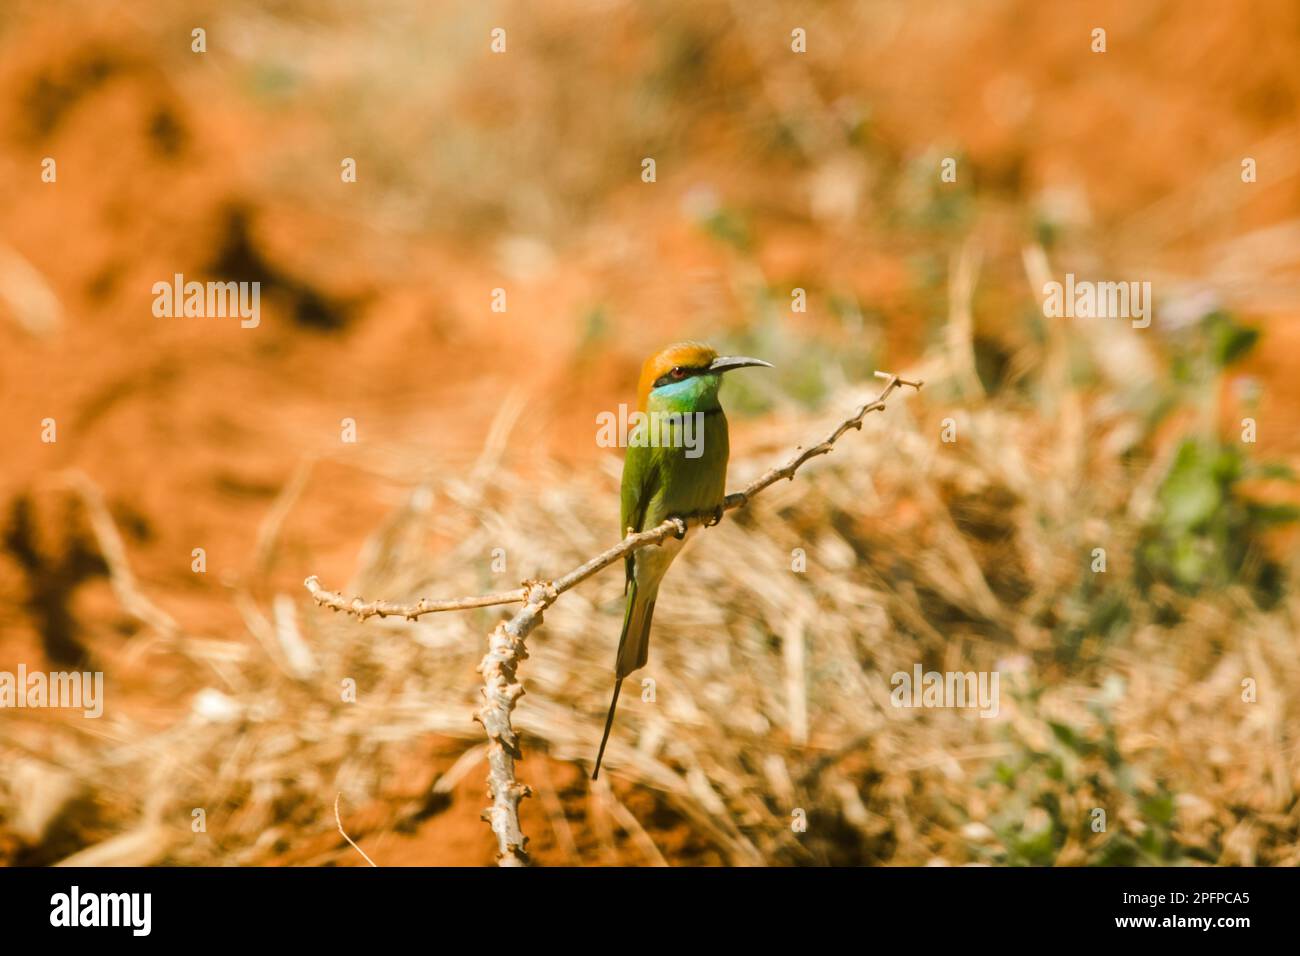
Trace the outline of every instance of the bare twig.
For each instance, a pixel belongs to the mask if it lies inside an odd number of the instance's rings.
[[[128,560],[125,547],[101,490],[85,473],[75,470],[64,474],[64,480],[81,498],[87,509],[90,523],[102,556],[109,570],[110,581],[114,593],[125,610],[138,620],[169,639],[180,634],[180,627],[172,616],[152,602],[139,587]]]
[[[341,821],[339,810],[339,803],[342,793],[338,793],[334,802],[334,811],[337,827],[339,832],[344,838],[366,861],[372,867],[378,867],[373,861],[346,832]]]
[[[393,616],[414,620],[424,614],[443,611],[462,610],[525,601],[529,590],[524,587],[512,590],[456,599],[442,600],[421,599],[413,604],[400,604],[383,600],[369,601],[356,597],[350,599],[337,592],[329,591],[321,586],[315,575],[306,578],[305,585],[318,605],[345,611],[363,620],[375,615],[381,618]]]
[[[975,399],[985,395],[977,370],[974,343],[974,324],[972,306],[973,294],[978,278],[982,256],[981,248],[974,238],[968,238],[959,251],[952,254],[950,261],[951,276],[947,344],[957,377],[964,391]]]
[[[63,307],[50,285],[48,279],[33,265],[14,250],[6,245],[0,245],[0,301],[8,306],[8,311],[23,329],[34,336],[47,336],[57,331],[62,323]]]
[[[265,580],[268,576],[284,523],[305,489],[315,464],[315,458],[308,457],[299,463],[289,481],[281,490],[269,511],[259,526],[256,539],[250,580],[255,581]]]
[[[645,830],[635,816],[618,798],[610,787],[606,778],[601,778],[591,783],[593,796],[599,801],[603,803],[616,823],[630,836],[650,865],[657,867],[668,867],[669,865],[653,840]]]
[[[518,590],[446,600],[423,599],[411,604],[347,597],[322,587],[315,575],[306,579],[305,586],[317,604],[361,618],[398,616],[413,620],[428,613],[522,602],[524,606],[494,629],[479,669],[484,678],[483,703],[474,716],[488,735],[489,796],[493,804],[483,813],[497,838],[501,866],[527,865],[526,841],[518,822],[518,804],[531,791],[515,779],[514,761],[522,758],[517,735],[511,724],[511,714],[524,689],[517,676],[518,663],[527,658],[525,638],[541,623],[544,611],[566,591],[638,549],[659,544],[670,535],[684,535],[691,526],[712,523],[713,514],[673,516],[651,529],[627,535],[622,541],[552,582],[525,581]],[[860,430],[866,413],[884,410],[886,399],[902,384],[919,390],[923,382],[906,380],[890,373],[876,372],[886,383],[878,395],[840,423],[820,442],[797,452],[782,465],[770,469],[740,491],[726,496],[722,508],[724,512],[745,506],[751,498],[781,479],[791,479],[808,460],[829,453],[835,444],[849,429]]]
[[[538,794],[550,820],[557,844],[572,865],[582,865],[582,859],[562,802],[553,781],[547,760],[541,760],[534,765],[539,781]]]

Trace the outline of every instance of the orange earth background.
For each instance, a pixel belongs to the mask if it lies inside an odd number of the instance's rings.
[[[642,357],[683,336],[734,344],[771,321],[792,349],[852,349],[855,333],[832,304],[851,300],[874,331],[874,364],[902,372],[944,334],[949,259],[973,235],[985,253],[972,311],[978,336],[1015,348],[1013,305],[1026,297],[1019,252],[1047,211],[1115,275],[1207,288],[1264,337],[1236,371],[1262,386],[1259,451],[1274,460],[1300,464],[1300,175],[1300,9],[1294,2],[904,3],[551,3],[9,1],[0,8],[0,408],[0,668],[45,666],[57,649],[100,662],[114,706],[144,727],[168,727],[212,676],[161,647],[112,585],[74,473],[102,493],[138,591],[186,632],[251,642],[234,591],[301,598],[307,573],[341,589],[355,570],[360,547],[422,475],[469,469],[506,397],[523,401],[503,465],[524,474],[548,461],[594,469],[593,416],[630,399]],[[362,839],[386,864],[489,864],[493,858],[478,770],[415,831]],[[230,319],[155,318],[150,287],[177,274],[262,281],[262,325],[246,330]],[[35,846],[0,821],[0,861],[50,863],[102,836],[93,822]],[[716,862],[680,818],[653,814],[646,828],[670,862]],[[465,743],[431,736],[398,785],[418,794],[464,750]],[[277,499],[298,474],[304,483],[276,525],[273,561],[258,552]],[[937,170],[942,157],[957,156],[960,209],[946,213]],[[603,849],[574,816],[584,862],[638,862]],[[312,862],[339,840],[330,834],[266,862]],[[733,458],[742,457],[763,416],[735,414]],[[547,761],[561,793],[581,785],[582,767]],[[352,807],[348,828],[363,836],[382,809]],[[777,318],[761,315],[747,289],[772,288]],[[810,290],[807,314],[785,307],[792,287]],[[546,831],[541,808],[525,804],[525,830]],[[535,837],[542,862],[566,862],[553,843]],[[1258,183],[1240,182],[1244,156],[1257,160]],[[807,54],[790,52],[793,28],[807,30]],[[357,421],[358,443],[340,442],[342,419]],[[490,52],[493,27],[506,28],[506,53]],[[191,550],[206,549],[207,574],[191,571]],[[1106,53],[1089,49],[1095,27],[1107,30]],[[656,182],[641,181],[642,158],[656,159]],[[42,419],[57,422],[57,442],[41,442]],[[43,158],[57,161],[57,182],[41,181]],[[357,182],[340,180],[345,157],[356,159]],[[206,29],[206,53],[190,50],[195,27]],[[508,290],[507,311],[490,309],[496,287]]]

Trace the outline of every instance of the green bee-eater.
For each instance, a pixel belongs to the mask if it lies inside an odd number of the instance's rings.
[[[729,452],[728,427],[718,396],[722,375],[730,369],[752,366],[772,366],[763,360],[744,357],[719,357],[715,350],[704,344],[688,342],[669,346],[648,359],[643,366],[638,391],[638,410],[643,416],[629,440],[621,484],[621,529],[624,534],[653,528],[672,516],[711,514],[721,517]],[[624,678],[647,663],[651,621],[662,578],[684,542],[672,536],[657,546],[644,547],[626,558],[626,610],[616,658],[616,682],[592,779],[597,778]]]

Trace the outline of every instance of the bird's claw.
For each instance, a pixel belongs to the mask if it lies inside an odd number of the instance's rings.
[[[724,506],[720,504],[713,509],[710,515],[710,520],[704,521],[704,527],[712,527],[718,525],[721,521],[725,512]]]
[[[688,527],[685,519],[677,515],[672,515],[667,519],[676,524],[678,530],[673,536],[679,540],[683,540],[687,533]]]

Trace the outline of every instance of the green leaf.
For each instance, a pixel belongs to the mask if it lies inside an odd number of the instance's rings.
[[[1296,481],[1296,473],[1288,464],[1277,462],[1270,462],[1250,466],[1247,470],[1247,475],[1251,478]]]
[[[1175,529],[1189,529],[1198,527],[1209,520],[1222,503],[1223,498],[1219,484],[1215,479],[1211,468],[1193,442],[1187,442],[1180,449],[1172,469],[1161,490],[1160,496],[1164,507],[1165,526]]]
[[[1300,507],[1286,503],[1270,504],[1255,502],[1251,502],[1247,505],[1251,519],[1259,525],[1270,526],[1286,524],[1300,520]]]
[[[1083,753],[1084,745],[1074,729],[1062,723],[1054,721],[1048,721],[1048,725],[1057,740],[1068,748],[1078,753]]]
[[[1149,820],[1167,828],[1173,822],[1175,811],[1174,801],[1169,794],[1161,794],[1149,798],[1142,803],[1142,814]]]
[[[1201,584],[1207,576],[1209,565],[1209,559],[1203,552],[1196,538],[1190,537],[1183,537],[1176,542],[1170,556],[1171,570],[1177,582],[1191,589]]]
[[[1220,366],[1227,366],[1240,359],[1250,352],[1260,339],[1260,329],[1237,323],[1228,313],[1217,311],[1207,316],[1205,321],[1210,335],[1210,346],[1213,359]]]

